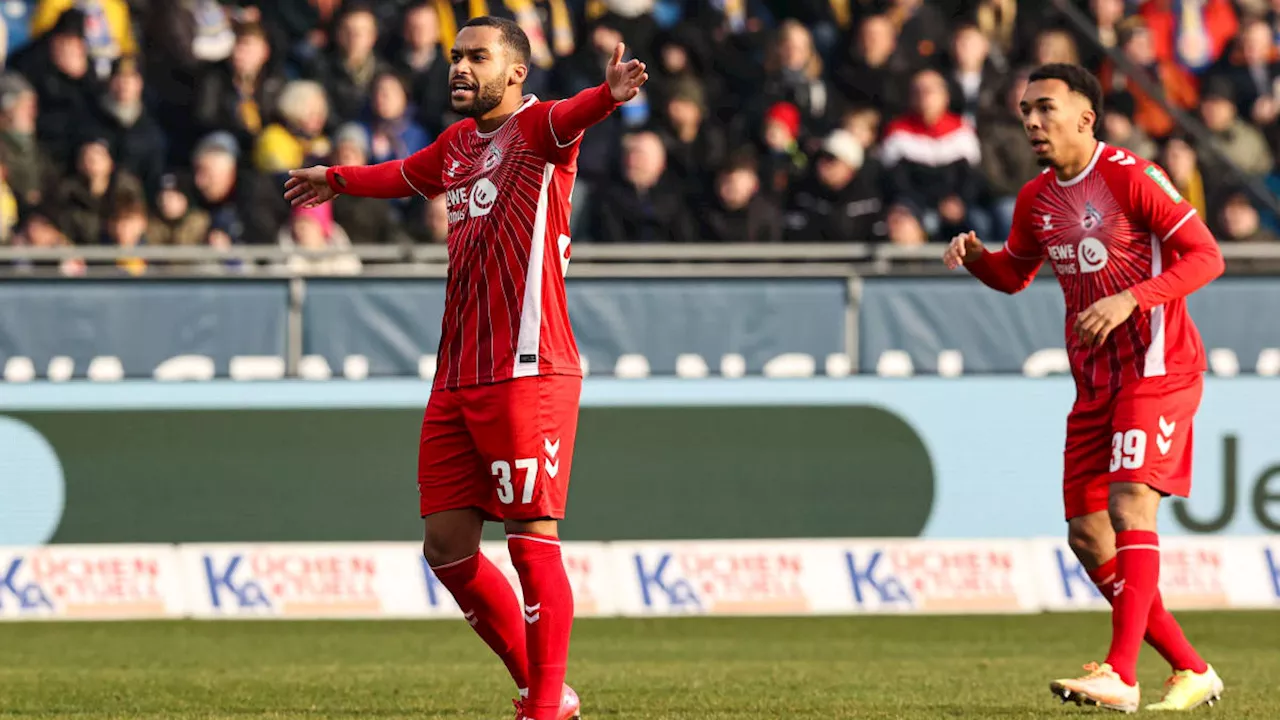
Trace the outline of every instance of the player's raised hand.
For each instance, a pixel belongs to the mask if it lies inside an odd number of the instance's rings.
[[[1106,297],[1096,302],[1077,315],[1073,330],[1087,346],[1097,346],[1105,342],[1110,333],[1126,321],[1138,306],[1138,302],[1132,293],[1127,290],[1120,293]]]
[[[980,257],[984,251],[984,247],[974,232],[970,232],[957,235],[952,239],[943,257],[943,261],[948,269],[954,270]]]
[[[320,205],[334,198],[336,194],[329,185],[327,178],[327,166],[314,166],[309,168],[294,170],[290,171],[290,176],[285,185],[285,199],[289,201],[293,207],[312,207]]]
[[[623,64],[622,59],[625,52],[625,43],[618,43],[606,70],[606,79],[614,100],[620,103],[629,101],[637,95],[641,86],[648,80],[646,64],[635,58]]]

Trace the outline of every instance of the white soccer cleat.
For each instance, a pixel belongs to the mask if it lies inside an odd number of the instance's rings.
[[[1074,702],[1078,705],[1091,705],[1127,713],[1134,713],[1139,709],[1140,693],[1138,684],[1128,685],[1114,671],[1109,664],[1088,663],[1083,668],[1089,673],[1079,678],[1054,680],[1050,685],[1051,692],[1063,702]]]

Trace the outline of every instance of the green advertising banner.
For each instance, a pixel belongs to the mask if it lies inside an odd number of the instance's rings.
[[[1074,388],[1064,379],[622,380],[592,378],[585,385],[564,537],[575,540],[870,537],[1021,538],[1063,533],[1061,486],[1063,432]],[[421,536],[415,475],[419,425],[429,386],[417,381],[309,382],[254,383],[40,383],[0,387],[0,544],[258,541],[351,541],[412,540]],[[1195,426],[1194,490],[1191,499],[1164,502],[1160,521],[1163,534],[1255,535],[1280,532],[1280,417],[1280,381],[1262,378],[1209,379]]]
[[[30,426],[50,443],[62,464],[67,498],[54,543],[409,540],[421,536],[415,477],[420,411],[343,409],[339,410],[231,410],[14,413],[8,417]],[[892,414],[873,408],[587,408],[582,410],[565,536],[576,540],[782,537],[917,536],[928,518],[933,480],[926,450],[912,430]]]

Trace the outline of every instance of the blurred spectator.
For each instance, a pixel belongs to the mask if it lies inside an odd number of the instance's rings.
[[[673,29],[660,37],[652,62],[648,64],[650,79],[646,86],[649,90],[649,95],[657,107],[668,108],[670,99],[677,89],[696,84],[700,89],[703,99],[704,114],[720,127],[744,119],[729,97],[726,83],[719,73],[709,71],[708,49],[698,47],[698,38],[689,26],[681,26]],[[727,117],[721,116],[716,112],[721,109],[727,110]]]
[[[147,235],[149,243],[158,246],[198,246],[206,244],[210,227],[210,218],[208,213],[199,207],[194,206],[189,195],[176,176],[169,174],[162,178],[156,202],[156,213],[148,226]]]
[[[27,0],[21,0],[16,3],[6,3],[0,10],[0,31],[3,35],[4,41],[0,45],[5,51],[6,57],[11,57],[26,47],[33,38],[31,23],[34,11],[34,5]]]
[[[1232,163],[1248,174],[1259,177],[1271,172],[1274,162],[1264,137],[1258,129],[1250,125],[1237,115],[1237,106],[1234,87],[1227,79],[1213,78],[1209,82],[1201,99],[1201,116],[1213,139],[1214,146]],[[1215,158],[1205,157],[1202,161],[1213,178],[1210,184],[1221,185],[1227,170]]]
[[[418,122],[434,137],[445,129],[445,115],[451,111],[447,88],[449,59],[440,46],[439,18],[435,6],[429,3],[418,3],[409,7],[404,14],[402,44],[394,59],[394,67],[408,82],[411,102],[418,110]]]
[[[975,125],[978,117],[1002,105],[999,95],[1001,80],[999,74],[989,60],[990,44],[976,25],[965,24],[958,27],[953,36],[951,52],[951,68],[947,77],[951,99],[951,111],[965,119],[970,125]]]
[[[337,22],[335,47],[321,67],[318,78],[331,97],[334,115],[340,120],[358,120],[367,105],[375,77],[391,68],[375,54],[379,33],[376,18],[369,6],[357,4],[345,9]]]
[[[46,250],[72,247],[71,243],[61,231],[54,219],[55,213],[44,207],[36,207],[26,214],[13,241],[14,246]],[[16,265],[17,269],[29,272],[33,270],[56,267],[61,275],[71,277],[83,276],[88,268],[82,258],[68,258],[60,261],[18,261]]]
[[[326,162],[332,148],[325,132],[329,117],[329,106],[324,87],[318,83],[309,81],[293,81],[284,86],[278,101],[279,122],[267,126],[259,136],[254,155],[254,163],[258,170],[265,173],[278,173],[304,166]]]
[[[114,198],[121,195],[136,198],[144,197],[143,189],[136,179],[116,170],[109,144],[104,138],[86,141],[78,150],[77,173],[66,178],[59,184],[56,201],[59,224],[64,233],[74,245],[98,244],[104,236],[105,224]]]
[[[8,183],[16,197],[21,213],[42,203],[45,189],[56,182],[55,169],[47,154],[36,140],[38,102],[34,89],[19,73],[11,72],[0,76],[0,161],[3,165]]]
[[[238,167],[239,148],[233,136],[222,131],[208,136],[197,145],[193,159],[197,204],[210,215],[210,245],[223,249],[236,245],[250,243],[268,243],[274,240],[288,210],[277,185],[267,182],[247,168]]]
[[[361,273],[362,264],[358,256],[350,251],[350,240],[344,229],[333,221],[332,206],[328,203],[314,207],[294,209],[289,225],[280,230],[278,242],[283,250],[328,251],[332,254],[310,256],[303,254],[290,255],[286,263],[287,269],[294,273],[317,275],[353,275]]]
[[[910,66],[935,66],[945,51],[948,34],[948,22],[938,8],[921,0],[887,0],[888,14],[898,31],[897,51]]]
[[[1210,218],[1203,176],[1199,170],[1197,152],[1183,137],[1173,136],[1166,141],[1158,163],[1168,174],[1170,180],[1191,206],[1195,208],[1202,218]]]
[[[975,14],[976,24],[991,45],[993,62],[1003,71],[1007,71],[1015,51],[1015,46],[1018,14],[1017,10],[1018,4],[1017,0],[979,0]]]
[[[1080,55],[1075,38],[1067,30],[1057,29],[1049,29],[1040,32],[1035,36],[1032,58],[1032,64],[1036,66],[1054,63],[1080,63]]]
[[[794,180],[802,176],[808,165],[808,156],[801,150],[798,140],[801,120],[799,111],[793,104],[782,102],[774,105],[769,109],[764,118],[762,138],[763,143],[760,173],[764,181],[764,193],[776,198],[783,197]]]
[[[830,123],[828,116],[832,100],[829,87],[823,78],[823,63],[815,49],[810,31],[795,20],[786,20],[782,24],[765,63],[766,77],[762,97],[766,107],[777,102],[788,102],[800,109],[802,133],[822,134]]]
[[[1135,21],[1121,33],[1121,46],[1124,58],[1136,68],[1146,82],[1159,88],[1168,102],[1183,109],[1193,109],[1197,103],[1198,80],[1182,66],[1170,60],[1163,60],[1156,54],[1151,33],[1145,25]],[[1105,94],[1128,93],[1134,100],[1133,120],[1135,124],[1152,138],[1164,138],[1175,128],[1174,120],[1138,80],[1129,76],[1109,58],[1100,70],[1099,79]]]
[[[1241,34],[1238,51],[1231,56],[1220,74],[1228,78],[1234,89],[1240,117],[1249,119],[1263,127],[1275,121],[1280,110],[1278,95],[1280,88],[1280,67],[1271,26],[1260,17],[1246,22]]]
[[[323,52],[329,44],[329,29],[344,0],[270,0],[260,3],[262,26],[275,29],[275,37],[286,44],[281,50],[281,55],[286,58],[291,69],[294,73],[311,74],[319,72]]]
[[[63,14],[49,33],[26,52],[18,68],[26,78],[32,82],[38,95],[40,111],[37,127],[37,137],[61,172],[71,172],[81,128],[101,93],[101,85],[90,71],[89,58],[84,38],[85,17],[79,10],[70,10]]]
[[[32,33],[39,37],[61,23],[66,12],[74,10],[82,14],[83,22],[81,36],[86,42],[89,56],[99,78],[105,78],[110,74],[112,63],[123,55],[137,55],[138,45],[135,38],[127,0],[38,0],[32,23]]]
[[[415,114],[410,106],[407,89],[403,81],[393,72],[383,72],[374,81],[370,112],[371,118],[366,126],[371,139],[372,162],[379,163],[395,159],[402,159],[426,147],[431,139],[427,132],[414,120]]]
[[[780,209],[760,192],[760,182],[754,158],[746,153],[734,158],[720,170],[715,181],[715,194],[699,213],[701,221],[701,241],[729,243],[740,242],[763,243],[777,242],[782,239],[782,217]]]
[[[144,81],[136,61],[128,57],[117,60],[105,96],[101,99],[89,124],[89,136],[105,138],[112,150],[117,166],[122,170],[141,180],[148,194],[153,195],[159,188],[160,177],[164,173],[166,153],[166,137],[163,129],[150,114],[143,102]]]
[[[787,240],[795,242],[867,242],[884,237],[883,210],[879,179],[874,172],[863,172],[865,157],[863,147],[852,133],[838,129],[827,136],[815,162],[813,173],[793,191],[786,216]]]
[[[1034,178],[1042,169],[1026,135],[1021,115],[1020,105],[1028,83],[1029,71],[1022,71],[1014,76],[1005,86],[1005,104],[984,114],[978,124],[982,170],[988,185],[987,189],[992,201],[995,225],[995,238],[1000,239],[1007,237],[1012,225],[1013,210],[1017,196],[1024,184]]]
[[[865,151],[870,151],[879,139],[879,128],[881,120],[881,112],[875,107],[861,107],[847,111],[843,116],[840,123],[840,127],[853,135]]]
[[[106,243],[122,249],[132,249],[147,243],[146,235],[148,224],[146,209],[140,196],[115,197],[110,208],[106,226]],[[117,267],[125,273],[135,276],[145,274],[148,269],[147,261],[138,257],[130,257],[126,255],[117,259]]]
[[[196,124],[204,134],[218,130],[225,130],[234,134],[240,146],[253,148],[271,113],[275,112],[285,82],[274,70],[271,60],[273,52],[265,30],[257,24],[244,24],[236,29],[236,40],[230,58],[207,69],[198,84],[194,109]]]
[[[853,105],[875,107],[889,117],[895,117],[907,107],[905,87],[908,83],[910,67],[895,51],[897,46],[897,35],[891,20],[885,15],[872,15],[865,18],[859,27],[857,42],[850,45],[850,55],[834,74],[837,90]]]
[[[680,189],[664,179],[666,168],[666,152],[660,138],[654,132],[642,131],[624,136],[621,178],[598,190],[591,238],[600,243],[624,243],[693,242],[696,238],[696,231],[690,210]]]
[[[1103,62],[1107,56],[1107,51],[1118,49],[1120,42],[1120,26],[1125,17],[1125,0],[1090,0],[1089,4],[1091,17],[1094,23],[1093,29],[1097,34],[1100,46],[1088,46],[1082,54],[1082,63],[1096,74],[1101,68]]]
[[[1225,241],[1236,242],[1276,242],[1280,239],[1271,231],[1261,227],[1259,214],[1257,210],[1243,193],[1234,193],[1228,197],[1223,206],[1221,217],[1222,236]]]
[[[949,99],[944,79],[936,70],[923,70],[912,79],[912,111],[888,124],[881,150],[882,161],[888,173],[891,202],[909,207],[916,212],[927,232],[933,235],[945,236],[960,228],[976,230],[981,235],[989,235],[985,217],[975,205],[982,191],[982,180],[977,168],[981,160],[978,136],[960,117],[948,111]]]
[[[1139,157],[1149,160],[1154,160],[1157,150],[1156,143],[1141,129],[1134,124],[1133,117],[1135,111],[1133,95],[1122,92],[1106,97],[1103,104],[1103,115],[1102,122],[1103,138],[1111,145],[1129,150]]]
[[[728,142],[723,130],[707,118],[706,102],[702,87],[696,79],[687,76],[675,82],[665,108],[663,133],[668,155],[668,165],[671,176],[683,185],[687,193],[695,194],[712,185],[714,169],[722,165],[728,153]]]
[[[433,244],[446,244],[448,239],[448,213],[446,196],[442,194],[427,202],[425,208],[425,224],[423,228],[425,232],[422,236],[423,241]]]
[[[357,197],[344,194],[332,200],[334,221],[345,230],[355,243],[390,243],[394,241],[395,227],[391,204],[374,198]],[[369,165],[370,157],[370,140],[367,130],[361,125],[352,123],[340,127],[335,136],[334,165]]]
[[[902,205],[892,205],[889,210],[886,217],[887,238],[890,244],[905,247],[916,247],[929,242],[929,235],[915,214],[909,207]]]
[[[6,179],[0,176],[0,245],[7,245],[12,241],[15,229],[19,222],[19,205],[14,192]]]
[[[1222,54],[1230,40],[1236,35],[1239,25],[1235,11],[1229,0],[1147,0],[1142,3],[1138,13],[1151,32],[1154,56],[1163,63],[1172,63],[1197,74],[1209,68]]]

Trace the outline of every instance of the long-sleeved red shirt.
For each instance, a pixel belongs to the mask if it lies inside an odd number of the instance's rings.
[[[482,133],[471,118],[452,125],[427,148],[406,159],[368,167],[335,167],[327,175],[334,190],[360,196],[391,198],[419,194],[429,198],[444,195],[449,219],[449,269],[434,387],[450,389],[536,375],[582,375],[581,362],[568,317],[563,278],[570,258],[570,197],[576,176],[579,141],[587,128],[608,116],[617,105],[605,84],[558,102],[540,102],[531,95],[499,128]]]
[[[1099,143],[1091,162],[1079,176],[1063,183],[1049,170],[1025,185],[1018,198],[1010,237],[1002,251],[983,254],[966,268],[989,287],[1012,294],[1028,286],[1045,260],[1050,262],[1063,290],[1067,308],[1065,338],[1076,381],[1084,387],[1116,387],[1135,378],[1205,370],[1207,363],[1201,338],[1186,309],[1185,298],[1224,272],[1224,263],[1215,238],[1160,168],[1125,151]],[[1136,312],[1099,347],[1088,347],[1072,333],[1075,316],[1096,301],[1129,289],[1139,304]]]

